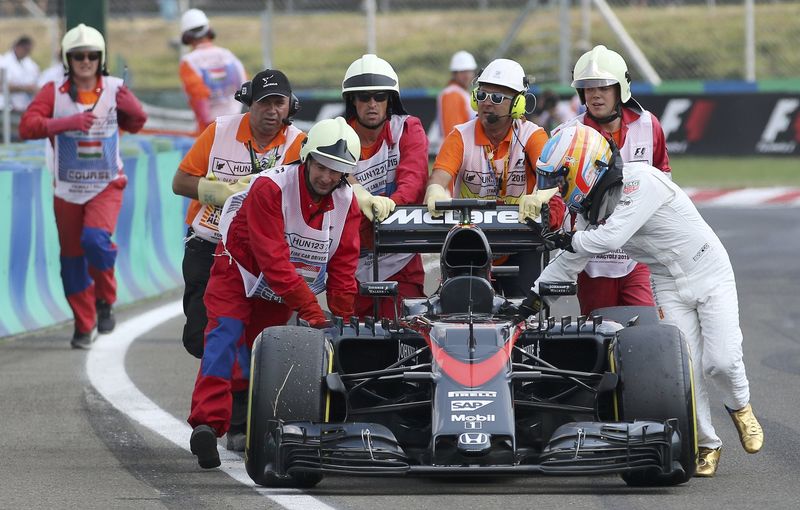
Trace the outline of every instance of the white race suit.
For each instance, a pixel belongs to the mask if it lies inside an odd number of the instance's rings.
[[[579,215],[572,243],[575,253],[564,252],[545,268],[532,289],[538,293],[538,282],[574,281],[590,257],[621,248],[634,259],[649,266],[652,274],[655,299],[664,320],[677,326],[685,336],[692,356],[697,413],[698,445],[714,449],[722,444],[711,423],[709,399],[705,381],[712,380],[722,394],[724,404],[731,409],[740,409],[749,402],[749,385],[745,371],[735,278],[728,255],[720,240],[701,216],[687,195],[661,171],[645,163],[624,163],[623,184],[619,202],[604,223],[587,231],[587,221]]]

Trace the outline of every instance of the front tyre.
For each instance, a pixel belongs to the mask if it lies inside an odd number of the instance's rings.
[[[275,472],[276,451],[272,431],[268,424],[269,420],[325,422],[328,393],[324,384],[324,376],[329,372],[332,355],[329,342],[325,339],[323,331],[306,327],[290,326],[278,326],[265,329],[254,344],[251,361],[250,394],[247,421],[247,442],[245,452],[245,463],[248,474],[254,482],[262,486],[308,488],[318,484],[322,479],[322,475],[317,473],[300,473],[279,477]]]
[[[683,470],[664,475],[657,470],[643,470],[623,474],[622,478],[630,486],[669,486],[684,483],[694,475],[697,461],[696,418],[691,362],[687,345],[677,327],[661,324],[638,326],[621,330],[612,346],[612,368],[619,376],[619,385],[616,393],[617,409],[621,421],[645,420],[661,421],[676,418],[681,441],[679,462]]]

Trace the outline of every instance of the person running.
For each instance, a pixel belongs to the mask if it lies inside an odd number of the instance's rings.
[[[108,76],[106,69],[106,51],[105,40],[99,31],[82,23],[65,33],[62,42],[62,58],[67,74],[62,80],[45,84],[37,94],[21,118],[19,130],[22,139],[49,138],[54,154],[54,207],[61,251],[61,276],[68,304],[73,312],[75,327],[71,343],[73,348],[89,348],[98,333],[111,333],[116,323],[112,308],[117,298],[117,285],[114,269],[118,249],[112,239],[122,203],[123,191],[127,183],[119,150],[120,129],[136,134],[143,127],[147,118],[139,101],[119,78]]]

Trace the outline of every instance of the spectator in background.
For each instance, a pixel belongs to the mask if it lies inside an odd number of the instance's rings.
[[[464,123],[476,116],[470,105],[470,90],[477,66],[475,59],[471,54],[465,51],[458,51],[452,57],[450,62],[451,80],[437,97],[437,119],[440,130],[440,135],[443,140],[456,125]]]
[[[98,333],[109,333],[116,327],[112,307],[116,299],[116,283],[114,270],[117,248],[110,238],[115,229],[127,180],[124,174],[119,151],[119,128],[135,133],[143,127],[146,116],[139,101],[124,85],[121,79],[107,76],[106,68],[106,48],[103,36],[94,28],[80,24],[65,34],[62,40],[62,59],[68,78],[61,83],[49,82],[41,89],[21,118],[19,131],[23,139],[49,138],[53,148],[55,189],[54,208],[61,249],[61,275],[67,300],[75,316],[75,330],[71,342],[72,348],[89,348]]]
[[[0,57],[0,67],[5,69],[9,85],[9,97],[8,101],[13,111],[24,111],[28,106],[33,96],[38,91],[37,80],[40,68],[30,57],[33,46],[33,41],[28,35],[23,35],[16,40],[9,51]],[[6,98],[0,95],[0,108],[4,107]]]
[[[247,79],[243,65],[233,53],[212,43],[215,34],[205,13],[198,9],[188,9],[181,18],[181,42],[191,47],[190,51],[180,59],[179,74],[191,108],[194,112],[197,123],[197,130],[200,134],[216,117],[241,113],[241,105],[234,98],[234,94]]]
[[[644,162],[657,168],[671,178],[671,172],[663,131],[655,115],[643,109],[631,95],[630,86],[630,76],[624,59],[617,53],[600,44],[580,57],[574,68],[572,85],[586,108],[585,112],[555,130],[553,134],[565,126],[576,122],[585,124],[600,132],[607,140],[614,140],[624,162]],[[611,306],[654,306],[648,266],[630,259],[620,248],[613,252],[593,257],[579,275],[577,296],[582,314],[587,314],[596,309]]]
[[[363,254],[360,258],[356,277],[359,282],[375,280],[373,271],[374,261],[371,251],[373,244],[373,217],[382,222],[397,205],[417,204],[421,202],[428,173],[428,140],[420,119],[407,113],[400,99],[398,77],[391,65],[375,55],[366,54],[352,63],[347,70],[342,85],[342,95],[346,105],[346,118],[359,137],[361,148],[356,170],[349,178],[363,215],[360,231]],[[424,296],[424,271],[420,254],[384,254],[379,257],[378,281],[397,281],[399,285],[399,299]],[[374,315],[372,298],[357,295],[355,309],[357,316]],[[393,318],[395,314],[393,303],[386,298],[379,302],[379,317]]]
[[[573,118],[578,113],[571,109],[569,102],[565,101],[560,101],[558,95],[551,90],[545,90],[540,97],[541,99],[541,106],[533,120],[544,129],[548,133],[558,126]]]
[[[222,226],[223,238],[218,248],[205,299],[209,320],[206,330],[206,345],[192,397],[191,413],[187,421],[194,428],[190,440],[191,452],[197,456],[200,467],[207,469],[221,465],[216,440],[232,428],[232,390],[247,393],[252,345],[257,337],[266,327],[286,324],[293,311],[315,328],[331,327],[314,294],[326,291],[330,312],[345,318],[351,317],[357,288],[354,276],[359,252],[358,229],[360,218],[357,204],[344,176],[354,170],[360,149],[358,137],[341,117],[321,121],[312,127],[297,161],[255,176],[245,196],[228,202]]]
[[[183,304],[186,320],[182,338],[185,349],[195,357],[202,358],[204,350],[204,332],[208,323],[204,297],[213,261],[213,254],[221,237],[218,228],[222,206],[228,197],[245,188],[250,175],[260,170],[252,168],[251,157],[262,170],[298,160],[305,134],[290,123],[290,118],[299,107],[293,96],[289,80],[281,71],[268,69],[257,74],[252,81],[243,85],[236,95],[237,101],[251,108],[248,113],[217,117],[197,139],[178,167],[173,180],[173,193],[192,199],[186,217],[188,229],[182,268],[185,285]],[[244,447],[247,400],[246,391],[234,393],[233,420],[227,443],[229,450],[242,451]]]
[[[560,226],[564,213],[564,205],[560,198],[552,195],[544,198],[535,192],[536,177],[534,165],[548,137],[541,127],[525,118],[528,81],[521,65],[513,60],[496,59],[485,68],[477,79],[477,86],[472,93],[472,108],[477,111],[477,118],[457,126],[447,136],[434,163],[424,199],[431,214],[440,215],[434,207],[436,201],[450,199],[451,182],[455,181],[452,189],[456,197],[496,200],[509,204],[519,204],[519,220],[524,222],[529,204],[547,202],[551,204],[551,224]],[[541,257],[537,254],[515,254],[502,260],[503,263],[519,266],[519,277],[498,276],[497,284],[507,297],[524,297],[541,270]]]

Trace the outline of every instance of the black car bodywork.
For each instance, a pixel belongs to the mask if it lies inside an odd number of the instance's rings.
[[[432,219],[424,207],[400,207],[376,229],[376,249],[385,252],[441,252],[442,282],[434,296],[397,303],[401,319],[334,320],[334,327],[323,332],[300,325],[268,328],[255,343],[252,360],[246,468],[256,483],[269,486],[313,486],[327,473],[367,475],[511,475],[534,474],[575,475],[618,473],[630,485],[672,485],[685,482],[694,474],[697,451],[690,363],[685,343],[676,328],[659,323],[649,310],[626,308],[604,310],[605,315],[553,318],[544,313],[524,319],[518,315],[519,302],[496,295],[491,284],[493,254],[542,250],[541,233],[517,221],[516,209],[470,200],[453,202],[443,220]],[[363,283],[362,294],[396,300],[396,283]],[[542,294],[574,293],[574,284],[553,282],[541,286]]]

